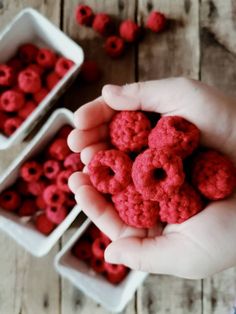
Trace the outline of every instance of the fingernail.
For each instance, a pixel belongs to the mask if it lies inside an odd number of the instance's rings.
[[[109,84],[110,85],[105,85],[103,88],[103,89],[102,93],[111,95],[111,94],[115,95],[114,94],[116,95],[121,94],[122,88],[122,87],[117,85],[113,85]]]
[[[115,251],[112,247],[108,246],[105,251],[104,253],[104,257],[106,262],[116,264],[120,263],[120,257]]]

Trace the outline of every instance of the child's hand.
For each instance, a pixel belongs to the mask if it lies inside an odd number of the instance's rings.
[[[213,202],[200,213],[181,224],[168,225],[162,231],[159,225],[151,230],[137,229],[126,226],[121,220],[112,205],[106,201],[104,197],[91,186],[87,173],[76,173],[71,176],[69,184],[83,210],[99,228],[114,241],[107,249],[105,255],[107,261],[114,263],[120,263],[135,269],[154,273],[169,274],[187,278],[202,278],[236,265],[236,197],[234,196],[224,201]],[[138,110],[159,112],[163,115],[179,115],[196,124],[202,133],[201,144],[214,148],[230,156],[232,160],[236,163],[236,105],[234,101],[224,96],[214,89],[195,81],[182,78],[174,78],[162,80],[131,84],[120,87],[116,86],[104,86],[102,96],[78,109],[75,115],[75,124],[77,128],[70,135],[68,140],[72,151],[80,152],[83,163],[88,164],[94,154],[99,150],[108,148],[108,124],[116,110]]]

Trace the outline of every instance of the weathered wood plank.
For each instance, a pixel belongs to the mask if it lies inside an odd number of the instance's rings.
[[[138,63],[139,69],[139,81],[162,78],[172,76],[188,76],[194,78],[198,78],[199,68],[199,26],[198,1],[183,0],[175,1],[168,0],[144,1],[140,0],[138,9],[139,15],[139,21],[144,23],[149,12],[154,9],[158,10],[166,14],[170,20],[169,29],[161,34],[155,34],[148,32],[144,40],[139,47]],[[165,276],[150,276],[142,287],[138,291],[138,298],[137,311],[141,314],[152,314],[178,313],[180,314],[201,313],[201,281],[191,281]]]
[[[31,313],[38,314],[54,314],[60,312],[60,292],[59,279],[53,267],[53,259],[58,249],[57,245],[47,256],[40,259],[35,258],[28,254],[8,237],[0,232],[0,245],[2,254],[0,256],[1,279],[0,284],[0,313],[9,314],[27,314]],[[0,28],[7,24],[21,9],[30,6],[38,10],[48,17],[53,22],[58,25],[60,20],[60,1],[55,2],[51,0],[42,2],[38,0],[28,1],[0,1]],[[0,174],[6,168],[15,157],[21,151],[25,144],[20,144],[4,152],[0,152]]]
[[[200,12],[201,16],[201,77],[202,81],[217,87],[226,93],[235,96],[236,92],[235,88],[236,80],[235,67],[236,69],[236,47],[235,32],[236,28],[235,19],[235,1],[203,0],[201,3],[201,8]],[[204,280],[203,285],[203,313],[207,314],[210,313],[214,314],[229,313],[233,306],[236,296],[236,269],[233,268],[216,275],[211,278]]]

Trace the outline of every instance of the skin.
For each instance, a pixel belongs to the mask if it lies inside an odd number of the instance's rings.
[[[236,231],[236,196],[234,195],[225,200],[211,203],[200,213],[183,223],[168,225],[163,229],[159,226],[149,230],[132,228],[122,222],[111,203],[92,187],[85,166],[84,173],[75,173],[70,177],[69,186],[75,194],[76,199],[88,217],[113,241],[106,250],[105,255],[106,262],[119,263],[123,264],[133,269],[162,274],[168,274],[191,279],[201,279],[236,265],[236,251],[235,247]],[[108,139],[108,125],[116,110],[134,110],[155,111],[165,115],[179,115],[194,123],[201,131],[201,144],[218,150],[226,154],[236,163],[236,109],[235,100],[222,95],[219,91],[197,81],[184,78],[171,78],[168,79],[130,84],[122,86],[106,85],[102,91],[102,96],[79,108],[75,113],[74,117],[76,129],[71,132],[68,139],[69,146],[75,152],[81,152],[82,161],[87,165],[95,153],[100,150],[109,148]]]

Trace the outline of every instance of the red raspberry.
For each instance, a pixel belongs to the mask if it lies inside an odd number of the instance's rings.
[[[46,210],[46,214],[49,220],[53,222],[53,223],[57,225],[59,224],[64,220],[67,215],[67,209],[63,206],[59,204],[51,206],[47,206]]]
[[[159,206],[160,204],[160,221],[165,222],[172,224],[177,223],[181,223],[188,219],[199,212],[203,209],[203,203],[200,196],[189,184],[185,183],[179,190],[179,191],[173,194],[169,198],[160,201]]]
[[[1,121],[0,125],[0,129],[3,133],[4,131],[4,126],[6,122],[8,119],[7,113],[6,115],[4,112],[0,111],[0,121]]]
[[[19,208],[21,201],[20,195],[18,193],[11,189],[8,189],[4,191],[0,194],[0,207],[5,210],[10,212],[14,212],[15,211]]]
[[[135,111],[123,111],[116,114],[113,118],[110,124],[110,133],[111,141],[114,146],[120,150],[128,153],[131,152],[137,152],[143,149],[148,143],[148,136],[150,132],[151,128],[150,122],[146,116],[141,112]]]
[[[22,61],[22,62],[27,64],[35,61],[36,57],[37,54],[39,49],[33,44],[29,43],[27,43],[20,46],[18,52],[19,56]]]
[[[4,134],[8,136],[11,136],[20,126],[23,122],[23,120],[19,117],[15,116],[17,117],[13,117],[6,120],[4,124]]]
[[[185,175],[184,176],[182,161],[179,156],[175,155],[169,150],[148,149],[137,156],[134,162],[132,169],[132,176],[135,187],[139,193],[141,193],[145,200],[160,201],[167,196],[173,193],[183,184]]]
[[[82,239],[78,241],[73,248],[73,254],[79,259],[83,261],[85,261],[89,260],[92,256],[91,244],[87,241]]]
[[[91,262],[91,266],[93,270],[97,273],[103,273],[105,269],[105,262],[103,258],[98,258],[94,256],[92,256]]]
[[[44,163],[43,168],[43,169],[45,177],[51,180],[56,178],[60,172],[61,170],[61,166],[59,162],[55,160],[48,160]]]
[[[28,184],[28,189],[31,194],[35,196],[41,195],[44,190],[47,186],[48,185],[46,181],[42,179],[37,180],[39,181],[34,181],[30,182],[29,186]]]
[[[39,209],[45,211],[47,206],[47,204],[46,204],[42,195],[38,195],[40,196],[37,196],[36,200],[36,204],[38,208]]]
[[[235,177],[236,171],[234,166],[228,157],[216,151],[209,150],[204,152],[199,153],[194,161],[192,172],[192,180],[195,187],[207,198],[211,200],[218,200],[223,199],[231,195],[235,187]]]
[[[81,73],[80,71],[83,80],[86,82],[90,83],[95,82],[99,80],[101,76],[101,71],[96,62],[91,60],[85,60],[81,68]]]
[[[71,170],[75,172],[76,171],[82,171],[84,165],[81,160],[80,157],[80,153],[73,153],[69,155],[68,155],[65,160],[64,163],[64,167]]]
[[[124,40],[121,38],[117,36],[111,36],[109,37],[108,37],[105,43],[105,50],[108,55],[113,58],[115,58],[119,57],[123,54],[125,47]]]
[[[75,16],[76,20],[78,24],[87,26],[91,26],[94,16],[94,14],[92,10],[89,6],[85,5],[79,5],[76,7]]]
[[[20,170],[20,174],[23,179],[28,182],[37,181],[42,176],[43,172],[43,168],[41,164],[35,161],[27,161],[21,166]]]
[[[183,158],[189,155],[198,147],[200,139],[200,132],[198,128],[193,124],[189,122],[181,117],[177,116],[167,116],[161,118],[158,122],[156,126],[151,132],[148,138],[149,148],[167,149],[172,150],[172,152],[178,155]]]
[[[29,188],[29,184],[27,182],[20,178],[20,179],[17,180],[16,185],[16,191],[20,194],[24,196],[28,196],[30,195]]]
[[[66,196],[65,206],[69,209],[72,209],[76,204],[75,197],[73,193],[67,193]]]
[[[17,111],[24,105],[25,101],[23,93],[15,90],[9,90],[2,93],[0,100],[0,106],[3,111],[10,112],[15,112]]]
[[[94,241],[98,238],[100,238],[102,236],[102,232],[93,224],[91,224],[87,230],[86,232],[93,242]]]
[[[66,199],[65,193],[63,191],[59,190],[57,186],[53,184],[51,185],[49,185],[43,192],[44,201],[45,201],[47,205],[52,206],[64,205],[63,204]]]
[[[36,109],[37,105],[34,101],[30,100],[28,101],[26,101],[25,105],[19,109],[18,113],[19,117],[22,117],[20,118],[25,119]]]
[[[65,192],[70,192],[70,190],[68,184],[68,180],[70,176],[73,172],[74,171],[68,170],[63,170],[65,171],[61,171],[60,173],[57,177],[56,181],[57,187],[61,190]]]
[[[18,212],[17,212],[20,217],[28,216],[32,216],[37,210],[37,207],[35,201],[31,200],[25,200],[19,209]]]
[[[92,245],[92,250],[93,256],[99,259],[103,259],[104,258],[104,254],[106,247],[112,242],[109,239],[109,238],[102,236],[104,237],[102,237],[95,239]]]
[[[23,66],[23,65],[20,59],[16,57],[14,57],[7,62],[7,66],[9,66],[15,74],[22,70]]]
[[[34,99],[38,104],[47,96],[49,92],[46,88],[42,88],[42,89],[38,91],[38,92],[33,95]]]
[[[26,70],[34,71],[35,72],[40,76],[43,74],[44,70],[44,68],[37,64],[31,64],[27,66]]]
[[[73,129],[72,126],[68,125],[66,125],[62,127],[58,133],[58,138],[68,139],[67,138],[68,136]]]
[[[129,184],[124,190],[117,194],[112,197],[112,200],[116,209],[118,212],[120,217],[127,225],[138,228],[150,228],[156,225],[157,221],[159,217],[159,206],[158,202],[148,201],[150,200],[144,200],[141,194],[137,192],[133,184]]]
[[[35,225],[37,230],[46,235],[50,234],[54,229],[55,228],[55,224],[49,220],[45,214],[44,213],[40,213],[42,214],[37,215],[35,221]]]
[[[107,263],[105,263],[105,267],[106,275],[107,280],[113,284],[117,284],[121,282],[126,276],[128,272],[128,268],[123,265],[118,265]]]
[[[54,88],[60,80],[60,78],[56,72],[53,71],[47,75],[46,80],[46,84],[48,89],[50,90]]]
[[[122,190],[128,185],[131,180],[131,172],[132,162],[128,156],[124,153],[118,150],[112,149],[113,150],[100,151],[97,153],[95,155],[88,165],[88,169],[90,177],[91,182],[97,190],[103,193],[116,194]]]
[[[166,19],[165,15],[161,13],[156,11],[152,11],[148,17],[146,23],[146,27],[150,29],[152,31],[157,33],[163,31],[165,29],[166,25]]]
[[[106,36],[112,33],[114,29],[114,26],[110,16],[108,14],[104,13],[97,13],[95,17],[92,25],[93,29],[101,35],[104,36]]]
[[[20,72],[18,78],[18,83],[21,90],[26,93],[36,93],[40,91],[41,89],[41,80],[39,74],[33,70],[29,69],[27,69]]]
[[[57,60],[56,54],[51,50],[50,49],[42,48],[40,48],[36,56],[36,62],[41,66],[46,69],[49,69],[54,67]]]
[[[125,41],[130,42],[134,42],[138,40],[140,36],[140,28],[136,23],[131,20],[124,20],[120,25],[119,31],[120,35]]]
[[[55,71],[58,75],[59,77],[63,77],[71,68],[74,64],[75,63],[71,60],[64,57],[60,57],[57,61],[55,67]]]
[[[53,158],[57,159],[58,160],[64,160],[71,152],[67,144],[67,142],[65,139],[59,138],[57,139],[55,139],[51,144],[49,148],[49,155]]]
[[[12,68],[11,67],[4,64],[0,64],[0,86],[4,86],[8,87],[12,85],[14,81],[14,73]]]

